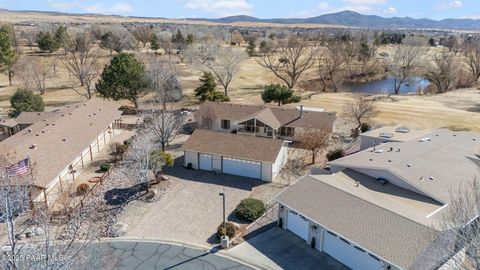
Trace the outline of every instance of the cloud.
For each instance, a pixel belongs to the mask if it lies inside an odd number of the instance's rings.
[[[445,10],[459,8],[463,7],[463,2],[459,0],[454,0],[456,1],[442,1],[437,4],[437,10]]]
[[[187,9],[194,10],[198,10],[214,14],[218,16],[223,16],[245,14],[250,14],[253,8],[253,4],[250,3],[245,0],[189,0],[183,7]]]
[[[393,14],[397,13],[397,9],[394,7],[390,7],[386,9],[383,11],[387,14]]]
[[[48,0],[47,2],[52,9],[62,11],[66,11],[79,10],[91,13],[117,14],[124,14],[133,12],[132,6],[126,3],[119,2],[112,5],[106,5],[102,3],[96,3],[89,5],[85,5],[82,0],[70,1]]]
[[[81,6],[81,2],[79,1],[62,1],[52,0],[48,0],[47,2],[50,7],[56,10],[64,11],[68,11],[73,9],[78,8]]]
[[[387,0],[345,0],[341,1],[343,2],[347,5],[362,5],[366,6],[377,5],[382,5],[387,3],[389,1]]]

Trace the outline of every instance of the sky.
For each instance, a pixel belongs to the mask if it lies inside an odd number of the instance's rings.
[[[480,19],[480,0],[319,0],[192,0],[0,0],[0,8],[15,10],[32,10],[83,13],[91,13],[112,14],[130,16],[161,17],[172,18],[215,18],[233,15],[249,15],[261,18],[276,18],[309,17],[346,10],[351,10],[366,14],[373,14],[388,17],[405,17],[438,19],[451,18],[469,18]]]

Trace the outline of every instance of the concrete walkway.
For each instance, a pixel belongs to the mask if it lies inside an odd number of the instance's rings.
[[[275,227],[248,240],[228,250],[220,252],[239,260],[249,262],[259,266],[264,269],[307,270],[315,269],[318,270],[345,270],[349,269],[337,261],[326,254],[317,250],[312,249],[306,242],[288,231]]]

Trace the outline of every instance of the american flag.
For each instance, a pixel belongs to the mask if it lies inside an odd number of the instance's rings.
[[[22,176],[29,173],[30,172],[29,163],[29,158],[27,158],[20,161],[5,168],[8,176]]]

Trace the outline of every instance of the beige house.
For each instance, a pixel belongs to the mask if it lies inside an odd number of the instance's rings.
[[[442,217],[452,203],[452,191],[457,190],[464,184],[475,180],[479,173],[480,159],[480,132],[460,132],[443,129],[426,131],[416,131],[416,135],[400,131],[396,142],[386,142],[337,160],[330,163],[332,174],[305,176],[296,184],[282,193],[277,199],[280,205],[279,216],[282,226],[303,239],[318,250],[326,253],[352,269],[435,269],[453,254],[446,253],[453,250],[454,242],[448,235],[449,231],[440,225]],[[474,226],[480,222],[479,217],[472,216],[464,226]],[[388,131],[384,130],[371,132],[377,134]]]
[[[334,123],[336,117],[335,113],[321,111],[320,109],[306,108],[300,105],[297,109],[293,108],[268,106],[261,106],[226,103],[206,102],[201,105],[201,109],[210,112],[213,119],[212,130],[220,132],[233,133],[263,137],[289,140],[293,140],[296,135],[300,134],[302,130],[309,129],[316,129],[329,132],[333,131]]]
[[[211,171],[241,176],[258,179],[269,182],[274,182],[275,178],[288,160],[288,147],[286,141],[273,139],[232,134],[203,130],[196,130],[182,147],[184,154],[184,166],[202,170]]]
[[[94,98],[85,102],[69,105],[62,109],[51,113],[25,114],[26,119],[28,114],[29,120],[21,120],[20,123],[34,122],[0,143],[0,148],[15,151],[19,158],[29,158],[34,178],[34,185],[40,191],[33,201],[51,204],[66,187],[72,183],[75,178],[88,163],[94,160],[95,155],[100,151],[117,132],[117,120],[122,116],[117,103]]]

